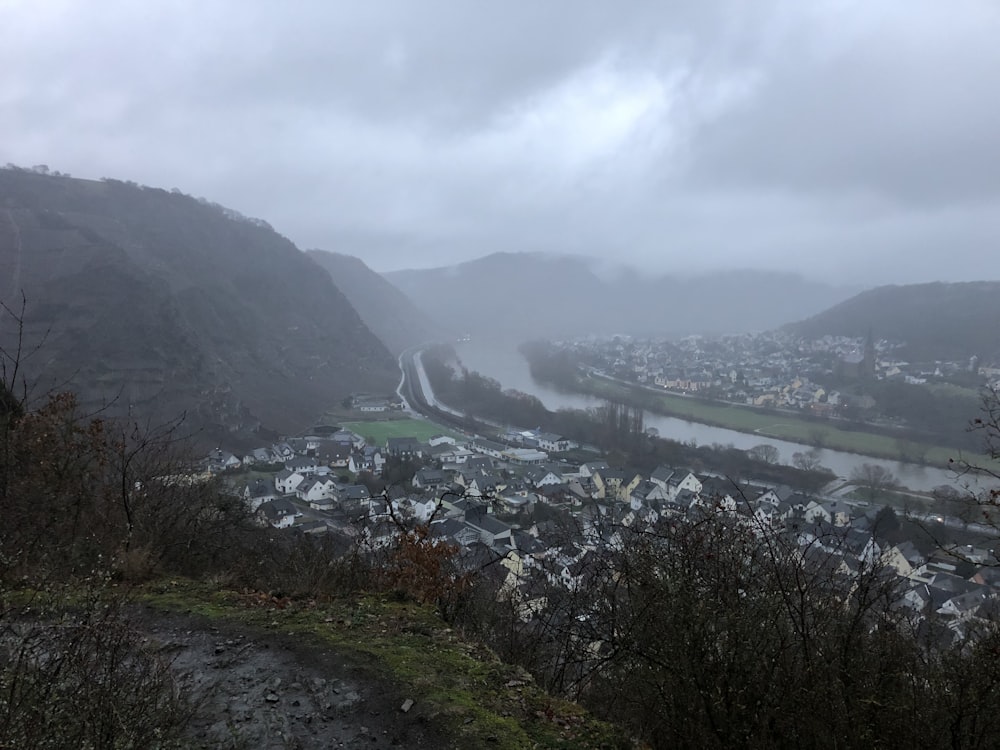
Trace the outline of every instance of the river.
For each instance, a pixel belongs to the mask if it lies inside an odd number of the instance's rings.
[[[588,395],[565,392],[533,380],[526,360],[517,350],[517,343],[475,340],[454,344],[457,354],[466,367],[499,381],[504,389],[511,388],[535,396],[550,410],[566,408],[585,409],[603,404],[601,399]],[[700,445],[729,444],[744,450],[766,442],[779,450],[781,463],[791,464],[793,453],[811,450],[811,446],[663,416],[646,411],[645,426],[658,429],[660,437],[685,442],[693,440]],[[957,483],[955,473],[947,470],[910,463],[874,458],[858,454],[828,449],[819,449],[820,463],[843,478],[848,478],[854,469],[865,463],[881,464],[891,471],[905,487],[915,491],[929,491],[938,485],[953,485]]]

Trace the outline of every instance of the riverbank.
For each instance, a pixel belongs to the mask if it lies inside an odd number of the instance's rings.
[[[804,469],[780,462],[757,460],[745,451],[728,444],[702,444],[665,438],[653,438],[644,431],[645,412],[638,408],[613,411],[584,409],[548,409],[540,400],[516,391],[504,390],[499,382],[463,367],[461,376],[437,354],[431,356],[425,351],[418,357],[411,353],[403,363],[407,394],[421,402],[412,406],[440,418],[440,408],[449,409],[448,416],[468,420],[475,414],[477,434],[492,434],[491,439],[507,442],[503,434],[511,427],[534,425],[537,429],[566,436],[584,446],[591,446],[611,462],[650,471],[661,465],[682,466],[696,472],[743,477],[752,476],[764,484],[795,486],[807,491],[815,491],[830,482],[834,475],[829,468]],[[421,384],[415,393],[410,384]]]
[[[575,389],[584,394],[612,399],[620,399],[662,415],[759,436],[800,443],[818,448],[831,449],[891,460],[944,468],[948,468],[950,459],[957,459],[961,452],[957,449],[915,441],[904,437],[892,437],[876,433],[840,427],[828,421],[808,420],[791,413],[762,410],[733,404],[708,402],[700,399],[668,393],[594,373],[587,377],[576,379]],[[964,458],[975,461],[986,457],[966,454]]]
[[[464,366],[489,376],[509,388],[538,398],[547,409],[554,411],[569,409],[587,410],[601,407],[606,401],[600,396],[553,386],[549,381],[540,381],[532,374],[528,360],[515,342],[499,340],[478,340],[459,345],[456,350]],[[765,437],[758,433],[738,431],[678,417],[668,416],[646,409],[644,426],[656,429],[660,437],[687,444],[731,446],[744,452],[764,442],[775,447],[780,451],[779,463],[790,465],[796,452],[809,452],[813,446],[794,441]],[[953,468],[941,468],[891,459],[878,459],[859,453],[825,448],[818,451],[820,463],[845,480],[864,464],[879,460],[908,488],[929,492],[938,486],[955,484],[958,475]]]

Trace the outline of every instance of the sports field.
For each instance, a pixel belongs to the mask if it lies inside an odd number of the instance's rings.
[[[445,434],[454,436],[455,433],[433,423],[423,420],[406,418],[397,420],[364,422],[360,421],[342,423],[342,427],[366,438],[370,438],[376,445],[384,445],[388,437],[413,437],[421,441],[425,441],[434,435]]]

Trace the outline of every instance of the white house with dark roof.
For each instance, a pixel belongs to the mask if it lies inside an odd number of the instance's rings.
[[[666,489],[670,481],[678,471],[673,468],[663,465],[659,465],[652,473],[648,480]]]
[[[244,498],[251,512],[255,512],[263,503],[276,498],[276,489],[268,482],[261,478],[257,478],[254,483],[246,485],[243,491]]]
[[[524,477],[533,487],[538,488],[545,486],[551,486],[560,485],[564,483],[562,476],[543,466],[533,466],[524,471]]]
[[[302,515],[293,505],[285,499],[278,498],[264,503],[258,509],[257,514],[262,523],[279,529],[291,527],[294,523],[296,518]]]
[[[296,471],[285,469],[275,475],[274,481],[277,492],[284,494],[290,494],[294,493],[301,482],[305,480],[305,475]]]
[[[319,467],[318,463],[315,458],[298,456],[286,461],[284,465],[286,469],[304,475],[316,473]]]
[[[366,445],[362,450],[354,450],[349,457],[347,467],[349,471],[356,474],[362,471],[369,471],[376,475],[380,475],[385,465],[385,459],[382,454],[381,450],[374,446]]]
[[[702,481],[693,473],[689,471],[683,470],[674,474],[668,484],[668,489],[673,492],[675,496],[680,492],[687,491],[697,494],[702,493]]]
[[[851,508],[842,501],[833,500],[820,502],[814,500],[807,505],[805,511],[805,518],[809,521],[815,521],[819,520],[837,526],[843,527],[850,523],[851,515]]]
[[[643,506],[653,507],[663,502],[669,501],[671,498],[669,493],[664,487],[649,480],[645,480],[632,490],[629,500],[631,508],[635,510]]]
[[[215,472],[219,472],[240,467],[242,461],[232,453],[220,449],[216,449],[210,453],[207,459],[207,464],[210,471]]]
[[[436,489],[442,487],[447,484],[447,478],[444,472],[440,469],[428,468],[423,468],[416,472],[411,482],[414,488],[421,489]]]
[[[470,447],[477,452],[497,459],[501,459],[504,452],[508,447],[500,443],[483,438],[477,438],[471,443]]]
[[[304,479],[298,486],[295,491],[296,496],[303,501],[310,504],[319,503],[322,501],[332,501],[336,496],[336,486],[332,478],[325,476],[315,476]],[[324,506],[328,506],[332,503],[321,502]]]
[[[536,442],[539,449],[549,452],[565,452],[572,449],[575,445],[572,441],[558,434],[543,432],[534,432],[533,437]]]
[[[272,451],[278,461],[285,461],[295,457],[295,452],[291,445],[287,442],[279,442],[272,445]]]

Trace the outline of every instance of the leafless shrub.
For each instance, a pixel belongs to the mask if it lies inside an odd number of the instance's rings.
[[[11,606],[8,591],[1,591],[0,638],[0,748],[159,748],[175,746],[190,712],[178,695],[167,664],[151,651],[125,615],[123,597],[111,595],[102,583],[89,590],[52,588],[31,598],[31,606]]]

